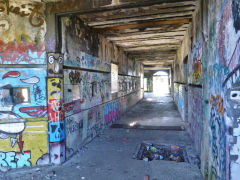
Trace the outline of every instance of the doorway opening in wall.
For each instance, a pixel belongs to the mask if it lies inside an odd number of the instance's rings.
[[[169,86],[170,87],[169,81],[170,83],[169,77],[169,73],[166,71],[162,70],[157,72],[153,75],[153,94],[157,96],[165,96],[169,94],[170,92]]]
[[[144,91],[147,92],[148,90],[147,78],[144,78]]]

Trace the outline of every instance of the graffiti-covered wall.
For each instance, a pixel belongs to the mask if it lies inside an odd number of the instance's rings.
[[[223,180],[234,179],[239,179],[240,166],[239,165],[240,158],[239,157],[240,150],[239,139],[240,131],[239,127],[240,109],[239,110],[240,72],[240,23],[240,4],[238,0],[221,0],[219,1],[212,0],[208,1],[203,1],[199,9],[194,16],[194,22],[192,28],[192,38],[190,35],[192,42],[191,49],[188,50],[188,91],[188,130],[195,144],[196,150],[200,156],[201,160],[201,170],[205,178],[210,180],[215,179]],[[174,96],[176,104],[181,107],[181,96],[180,89],[182,81],[181,74],[183,69],[179,59],[175,64],[175,70],[179,69],[180,72],[177,72],[175,79],[176,83]],[[178,109],[181,113],[181,108]]]
[[[64,57],[64,68],[63,72],[64,76],[64,116],[66,127],[65,131],[66,135],[66,155],[68,159],[82,147],[82,145],[90,140],[100,133],[103,129],[110,126],[113,122],[117,121],[122,113],[123,113],[136,103],[143,97],[143,93],[141,90],[141,79],[142,69],[141,64],[137,63],[133,60],[127,58],[125,54],[106,41],[104,38],[88,29],[77,17],[66,17],[61,19],[62,25],[62,53]],[[121,75],[113,74],[113,70],[112,67],[116,67]],[[110,78],[114,75],[119,77],[118,78]],[[115,65],[111,67],[111,63],[115,63]],[[117,82],[111,82],[115,79]]]
[[[208,74],[209,80],[208,82],[209,90],[208,94],[210,103],[208,116],[209,120],[210,147],[209,152],[209,169],[212,175],[220,179],[238,179],[240,167],[239,164],[239,126],[240,111],[239,107],[240,79],[239,73],[240,61],[240,13],[239,15],[240,7],[240,2],[237,0],[221,0],[218,4],[220,8],[214,10],[210,15],[208,19],[209,23],[209,41],[207,45],[209,47]],[[212,9],[214,7],[213,2],[209,4]]]
[[[48,152],[48,120],[47,105],[46,82],[47,72],[45,67],[46,61],[46,55],[44,41],[45,30],[44,4],[39,2],[10,0],[5,0],[0,5],[0,56],[0,167],[15,168],[28,167],[36,165],[40,165],[49,163]]]

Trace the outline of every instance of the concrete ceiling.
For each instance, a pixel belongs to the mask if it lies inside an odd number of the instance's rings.
[[[192,17],[195,10],[198,5],[198,0],[120,0],[113,0],[110,5],[115,7],[101,10],[103,11],[90,12],[78,15],[79,18],[83,20],[83,22],[97,32],[102,34],[110,41],[122,49],[131,57],[137,61],[141,61],[148,69],[151,68],[167,67],[171,66],[176,58],[176,50],[179,48],[188,29],[191,24]]]

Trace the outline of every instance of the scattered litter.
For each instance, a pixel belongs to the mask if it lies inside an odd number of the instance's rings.
[[[75,167],[78,169],[81,169],[81,167],[79,166]]]
[[[143,142],[138,150],[137,155],[136,155],[133,157],[139,160],[143,160],[147,162],[149,161],[156,160],[164,160],[180,162],[188,162],[188,157],[187,159],[186,153],[184,148],[176,145],[161,145],[145,143],[144,144]]]
[[[84,178],[86,177],[81,177],[82,180],[86,179]]]

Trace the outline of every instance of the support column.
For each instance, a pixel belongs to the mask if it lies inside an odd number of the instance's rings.
[[[50,53],[49,52],[47,62],[48,60],[48,78],[47,76],[48,100],[48,135],[49,147],[50,159],[51,163],[56,164],[60,164],[65,161],[65,125],[63,105],[64,105],[63,94],[63,55],[59,53]]]

